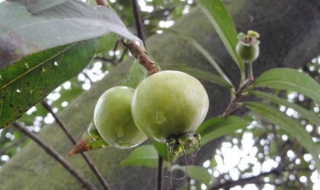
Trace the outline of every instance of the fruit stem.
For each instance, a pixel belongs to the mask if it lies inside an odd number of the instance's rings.
[[[144,50],[138,45],[134,42],[130,41],[129,42],[125,42],[124,38],[121,37],[120,39],[122,43],[130,52],[138,61],[148,72],[148,76],[149,76],[157,72],[161,71],[160,67],[156,65],[154,61],[149,58],[145,50]]]

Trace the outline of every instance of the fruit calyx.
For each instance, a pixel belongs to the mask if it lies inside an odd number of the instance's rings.
[[[181,152],[185,154],[185,150],[191,148],[189,147],[193,147],[198,150],[199,150],[201,146],[201,141],[200,143],[201,138],[200,134],[197,134],[193,132],[188,132],[190,133],[185,133],[181,135],[177,135],[169,137],[167,141],[166,140],[167,147],[170,153],[177,156],[177,154],[178,156]],[[198,147],[195,147],[196,144],[199,144]]]

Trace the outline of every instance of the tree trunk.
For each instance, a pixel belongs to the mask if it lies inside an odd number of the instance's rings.
[[[257,76],[268,69],[276,67],[286,67],[299,68],[318,55],[320,44],[319,40],[320,32],[320,22],[319,18],[320,2],[315,0],[283,0],[279,1],[273,0],[266,1],[250,0],[237,1],[233,0],[226,0],[225,4],[232,17],[239,32],[245,32],[250,29],[258,31],[261,35],[260,56],[254,64],[254,74]],[[22,189],[81,189],[80,183],[72,176],[57,162],[35,143],[31,142],[4,166],[0,171],[0,190]],[[146,190],[155,189],[156,170],[143,167],[134,167],[120,166],[120,162],[127,157],[131,150],[120,150],[112,148],[107,148],[94,151],[88,153],[111,186],[113,190]],[[220,65],[235,85],[239,83],[239,70],[226,51],[212,26],[198,7],[175,23],[174,29],[193,38],[205,47]],[[95,104],[100,95],[107,89],[120,83],[127,72],[128,64],[121,64],[107,75],[104,79],[97,83],[88,91],[84,93],[70,104],[66,110],[59,115],[74,136],[79,138],[86,129],[92,117]],[[166,69],[165,63],[183,63],[206,71],[215,72],[207,60],[187,42],[176,36],[167,33],[151,37],[147,42],[148,52]],[[56,124],[46,126],[39,136],[60,153],[99,189],[103,189],[100,184],[84,161],[81,156],[67,157],[68,152],[73,146]],[[229,101],[229,91],[222,87],[204,82],[206,88],[210,97],[210,108],[208,117],[221,115]],[[219,143],[213,141],[202,148],[196,159],[198,164],[211,157]]]

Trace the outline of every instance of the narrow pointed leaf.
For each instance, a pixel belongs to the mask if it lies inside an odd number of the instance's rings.
[[[237,33],[231,17],[230,16],[228,12],[225,8],[223,4],[220,0],[197,0],[198,3],[205,14],[213,25],[219,36],[226,48],[229,53],[233,59],[237,64],[242,72],[243,70],[244,72],[244,64],[237,55],[235,50],[237,42],[238,42],[237,37]]]
[[[144,166],[156,168],[157,166],[158,158],[158,154],[154,146],[150,145],[145,145],[135,148],[127,158],[121,162],[121,165],[127,165],[140,166]]]
[[[305,95],[312,99],[317,103],[320,104],[320,85],[312,78],[308,75],[297,70],[288,68],[275,68],[277,69],[272,69],[267,71],[257,78],[254,82],[252,86],[255,87],[266,87],[273,88],[281,90],[288,90],[297,92]]]
[[[77,0],[71,0],[34,15],[31,14],[27,9],[25,1],[21,0],[15,1],[7,1],[0,4],[0,69],[30,54],[38,52],[58,46],[89,39],[97,38],[111,32],[115,33],[131,40],[139,40],[138,38],[128,31],[128,30],[114,11],[110,9],[101,6],[93,7],[87,4]]]
[[[34,105],[42,100],[52,91],[64,82],[75,76],[78,73],[85,68],[95,53],[98,44],[98,40],[88,40],[86,41],[73,43],[68,45],[56,47],[27,57],[19,61],[0,70],[0,128],[7,126],[13,122]]]
[[[250,123],[247,121],[241,118],[234,116],[226,116],[228,117],[218,116],[220,117],[215,117],[208,120],[202,123],[198,129],[197,128],[196,133],[199,133],[201,136],[201,143],[202,145],[214,139],[231,133],[237,130],[241,129],[245,129]]]
[[[246,102],[245,101],[244,106],[248,107],[251,110],[257,113],[262,117],[279,126],[279,127],[293,138],[297,140],[301,145],[305,147],[308,152],[313,156],[314,162],[315,160],[317,170],[320,171],[320,164],[319,155],[320,151],[319,149],[313,141],[311,136],[310,135],[306,130],[298,121],[294,119],[289,117],[284,113],[272,106],[258,102]]]
[[[319,126],[320,126],[320,118],[312,111],[306,109],[298,105],[287,101],[287,100],[280,98],[279,97],[268,93],[257,91],[250,91],[249,94],[254,95],[261,98],[271,101],[277,104],[285,106],[293,109],[298,112],[301,116],[305,118]]]
[[[198,166],[191,165],[189,166],[176,166],[172,168],[177,169],[178,169],[184,172],[186,172],[186,167],[188,167],[187,169],[187,173],[186,173],[190,178],[195,180],[206,185],[208,187],[210,182],[211,176],[206,168]]]
[[[197,78],[200,78],[214,83],[227,88],[232,89],[233,87],[233,86],[221,77],[209,72],[204,71],[194,68],[192,68],[185,64],[167,64],[162,67],[163,68],[167,69],[166,68],[170,69],[177,70],[187,73]]]
[[[191,38],[180,33],[179,32],[169,28],[164,28],[166,29],[160,29],[171,33],[172,33],[182,38],[187,41],[196,49],[202,54],[215,69],[222,78],[228,83],[229,83],[229,86],[233,86],[232,83],[228,77],[227,77],[218,64],[211,56],[207,50],[198,43],[198,42]]]

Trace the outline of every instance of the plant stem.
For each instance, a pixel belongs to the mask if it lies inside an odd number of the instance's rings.
[[[158,166],[157,181],[157,190],[161,190],[162,188],[162,175],[163,163],[163,159],[159,154],[158,159]]]
[[[12,124],[22,132],[33,140],[41,147],[50,155],[56,160],[68,171],[77,179],[79,180],[79,181],[83,186],[85,188],[89,190],[96,190],[96,188],[85,178],[70,164],[55,150],[41,139],[36,135],[30,131],[23,125],[17,122],[15,122]]]
[[[155,73],[160,71],[161,70],[160,67],[157,66],[154,61],[150,59],[144,50],[138,45],[134,42],[130,41],[129,43],[126,43],[122,37],[121,40],[121,41],[126,48],[128,48],[131,53],[138,61],[141,65],[145,67],[145,68],[148,72],[148,76],[149,76]]]
[[[67,128],[61,120],[54,112],[51,107],[47,102],[43,101],[41,103],[45,109],[47,109],[49,113],[51,113],[57,123],[64,132],[66,135],[75,146],[78,143],[68,130]],[[111,190],[110,186],[109,185],[103,177],[102,175],[92,161],[88,156],[86,153],[82,152],[81,154],[84,159],[97,178],[100,182],[105,190]]]

